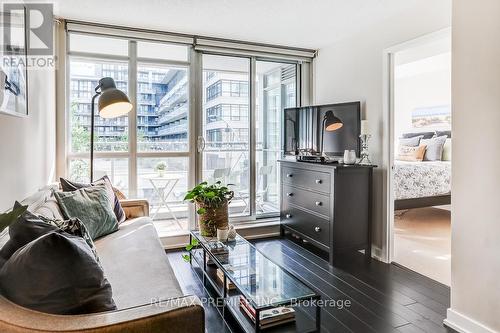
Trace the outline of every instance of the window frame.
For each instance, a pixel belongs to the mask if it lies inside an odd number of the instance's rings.
[[[137,57],[137,44],[140,39],[126,38],[129,46],[129,51],[127,56],[70,51],[69,34],[78,32],[65,31],[66,45],[65,55],[66,59],[65,84],[66,89],[64,115],[66,129],[70,129],[70,120],[66,113],[70,98],[70,73],[69,64],[72,57],[86,58],[94,60],[123,61],[128,62],[128,94],[134,107],[128,117],[128,141],[129,149],[125,152],[94,152],[95,159],[127,158],[129,165],[128,171],[129,183],[129,197],[135,197],[137,193],[138,180],[137,165],[140,158],[155,158],[184,157],[188,159],[192,170],[188,170],[188,186],[193,186],[196,182],[201,181],[201,172],[198,164],[201,160],[200,154],[196,148],[198,136],[203,135],[201,128],[202,114],[195,114],[196,110],[202,110],[203,70],[201,60],[203,54],[224,55],[246,58],[250,59],[249,83],[247,87],[243,87],[238,83],[238,96],[249,96],[249,106],[246,112],[249,124],[250,156],[250,215],[231,218],[231,221],[236,223],[255,222],[259,219],[263,219],[279,216],[279,213],[261,214],[256,214],[255,194],[256,154],[256,125],[255,121],[256,103],[256,62],[260,61],[295,64],[295,92],[296,105],[300,105],[302,98],[302,62],[294,60],[268,58],[251,55],[247,56],[236,53],[220,54],[222,53],[197,50],[190,44],[184,44],[188,49],[188,57],[187,61],[141,58]],[[187,69],[189,110],[188,111],[188,152],[141,152],[137,150],[138,115],[137,104],[138,72],[139,64],[146,64],[182,67]],[[65,153],[64,162],[65,169],[60,174],[64,177],[69,169],[70,161],[76,159],[88,159],[88,153],[72,153],[68,146],[70,142],[70,132],[66,130],[63,144]],[[194,207],[189,208],[189,228],[193,229],[195,225],[195,216]],[[224,94],[222,81],[220,79],[211,84],[219,83],[218,93]],[[244,111],[240,108],[237,112],[241,121]],[[233,117],[233,110],[229,103],[229,118]],[[214,73],[208,72],[207,80],[213,79]],[[98,33],[87,33],[94,36],[103,37]],[[306,84],[310,86],[310,78],[306,76]],[[233,95],[233,89],[229,89],[229,94]],[[223,114],[224,104],[219,111]],[[311,66],[308,62],[306,72]],[[168,44],[176,44],[171,42],[161,42]],[[307,96],[307,100],[310,92],[306,91]],[[113,38],[122,38],[117,35]]]

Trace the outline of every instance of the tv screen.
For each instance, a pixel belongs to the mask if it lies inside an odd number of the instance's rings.
[[[284,112],[284,121],[283,142],[285,155],[294,155],[315,152],[320,152],[321,146],[321,128],[325,114],[330,110],[342,122],[343,126],[335,131],[324,131],[324,145],[323,150],[325,155],[330,156],[342,156],[345,150],[354,150],[359,158],[360,152],[360,138],[359,140],[361,117],[360,102],[344,103],[294,108],[287,108]]]

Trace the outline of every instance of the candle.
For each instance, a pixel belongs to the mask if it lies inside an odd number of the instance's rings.
[[[361,129],[360,133],[361,135],[365,135],[369,134],[369,130],[368,121],[366,120],[362,120],[361,123]]]

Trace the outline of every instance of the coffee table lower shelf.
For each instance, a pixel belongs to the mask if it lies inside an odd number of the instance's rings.
[[[217,265],[203,265],[204,260],[209,256],[202,248],[193,251],[191,264],[202,280],[205,288],[214,300],[224,300],[218,303],[225,320],[228,313],[235,320],[243,331],[249,333],[255,332],[276,333],[301,332],[305,333],[312,332],[318,332],[317,328],[315,315],[318,309],[314,308],[306,308],[299,306],[294,306],[295,314],[295,321],[277,326],[264,329],[258,329],[253,321],[244,313],[239,304],[241,292],[237,289],[227,290],[225,296],[223,284],[217,277]],[[207,282],[213,291],[207,289]],[[194,264],[199,267],[194,267]]]

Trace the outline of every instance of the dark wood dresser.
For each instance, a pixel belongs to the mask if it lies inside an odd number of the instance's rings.
[[[282,160],[280,164],[281,174],[281,201],[280,214],[282,235],[289,232],[329,253],[329,259],[332,264],[336,254],[341,252],[364,249],[367,256],[371,258],[371,198],[372,190],[373,166],[333,164],[320,164]]]

